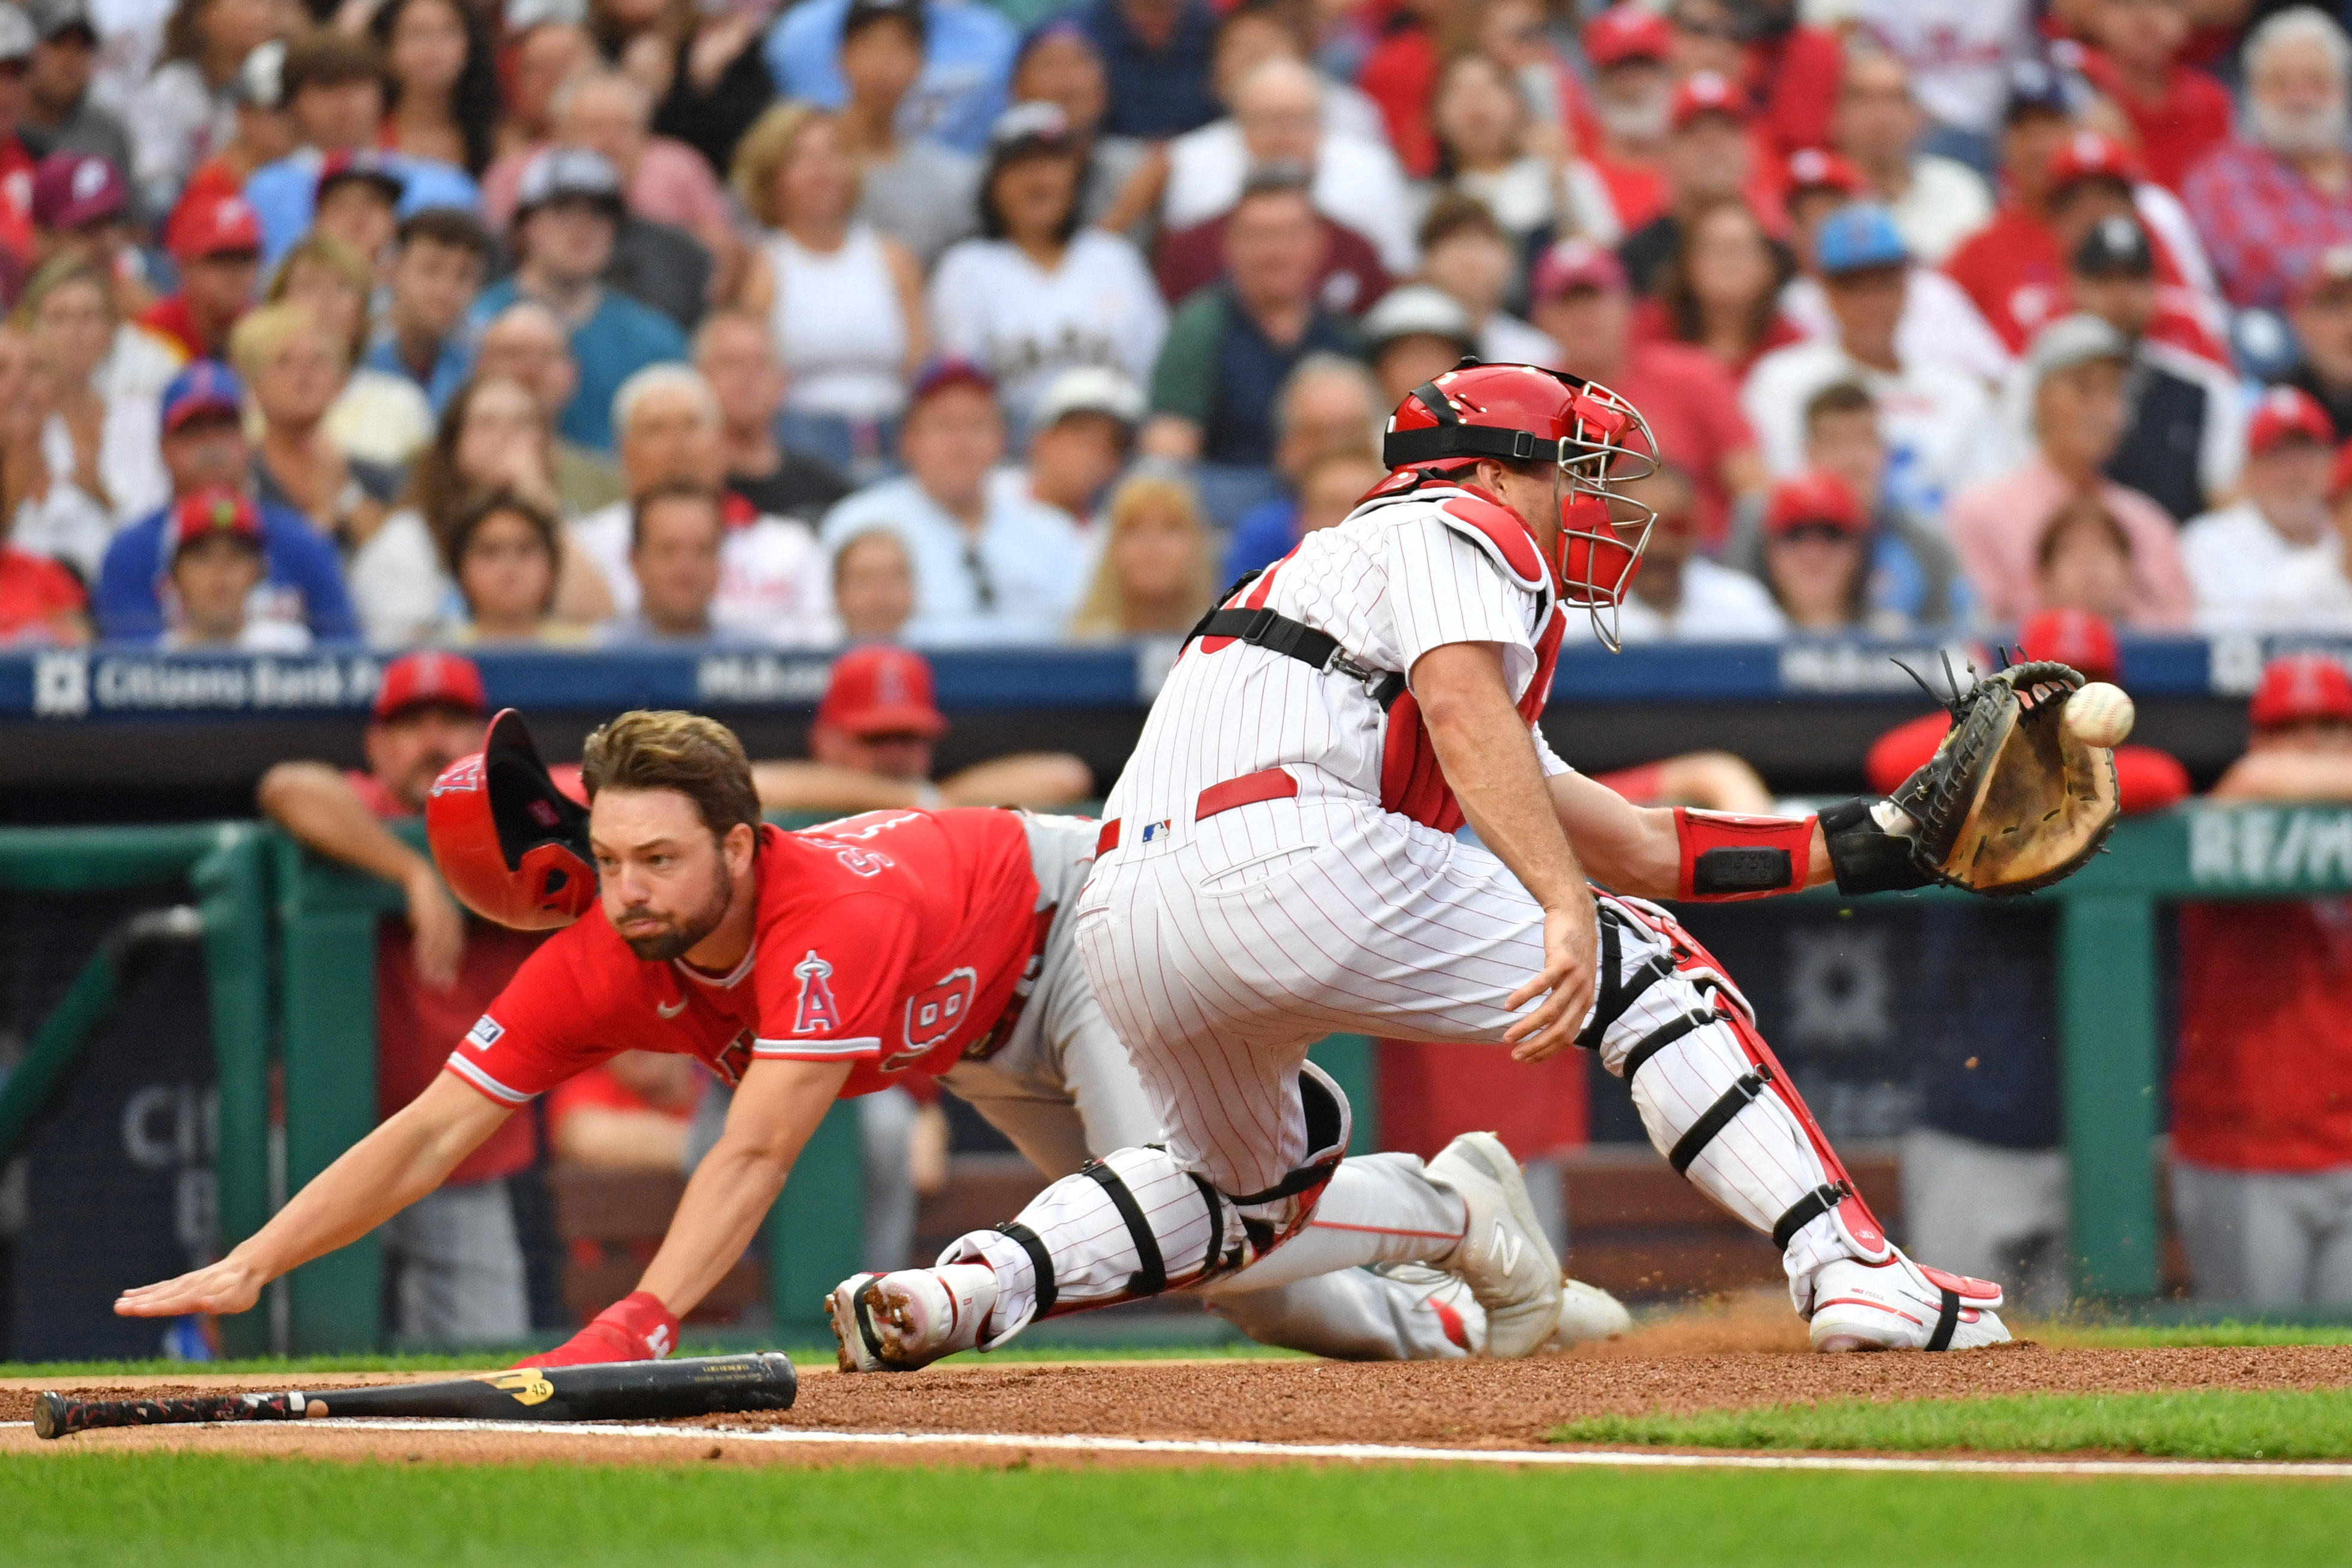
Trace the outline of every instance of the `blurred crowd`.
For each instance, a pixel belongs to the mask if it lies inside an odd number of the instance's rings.
[[[1612,384],[1648,416],[1664,466],[1643,488],[1660,519],[1625,621],[1628,638],[1759,637],[2016,624],[2042,609],[2086,609],[2134,629],[2351,630],[2352,42],[2329,10],[2227,0],[0,0],[0,643],[117,639],[272,650],[359,637],[379,647],[1037,643],[1179,632],[1224,582],[1341,517],[1375,478],[1385,411],[1464,355],[1553,365]]]

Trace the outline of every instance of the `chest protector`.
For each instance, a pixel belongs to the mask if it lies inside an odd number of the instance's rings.
[[[1516,707],[1521,717],[1532,725],[1547,703],[1564,629],[1556,587],[1534,540],[1514,512],[1479,494],[1465,489],[1437,503],[1453,531],[1483,550],[1514,583],[1538,595],[1532,636],[1538,665]],[[1458,802],[1446,782],[1414,695],[1403,689],[1388,708],[1381,780],[1382,808],[1450,835],[1465,820]]]

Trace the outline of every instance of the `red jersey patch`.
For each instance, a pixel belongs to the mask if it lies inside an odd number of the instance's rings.
[[[499,1103],[521,1104],[573,1074],[632,1047],[694,1055],[731,1084],[752,1058],[853,1062],[844,1095],[871,1093],[898,1073],[941,1073],[991,1033],[1033,953],[1038,891],[1021,821],[1009,812],[975,810],[872,813],[797,834],[763,826],[756,859],[757,905],[753,949],[732,974],[713,977],[678,963],[639,961],[597,910],[547,941],[487,1012],[447,1068]]]

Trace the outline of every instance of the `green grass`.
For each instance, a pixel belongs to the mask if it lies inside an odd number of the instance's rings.
[[[2236,1347],[2313,1344],[2328,1345],[2352,1344],[2352,1324],[2308,1325],[2227,1321],[2211,1324],[2147,1324],[2050,1321],[2021,1323],[2011,1321],[2011,1333],[2055,1348],[2124,1349],[2214,1346]]]
[[[2315,1391],[2200,1391],[2090,1395],[2026,1395],[1897,1402],[1843,1400],[1680,1415],[1654,1414],[1594,1417],[1562,1426],[1550,1436],[1559,1442],[1761,1449],[1987,1451],[2011,1453],[2059,1453],[2102,1450],[2166,1458],[2211,1459],[2312,1459],[2352,1457],[2352,1389]]]
[[[383,1563],[579,1568],[697,1568],[703,1563],[892,1564],[1253,1565],[1440,1568],[1449,1564],[1863,1565],[2128,1563],[2151,1568],[2340,1562],[2352,1531],[2352,1489],[2294,1482],[2011,1479],[1966,1477],[1604,1471],[1498,1472],[1426,1468],[786,1468],[527,1467],[255,1460],[188,1454],[128,1456],[81,1450],[0,1463],[0,1517],[8,1521],[9,1561],[223,1563],[243,1568]]]

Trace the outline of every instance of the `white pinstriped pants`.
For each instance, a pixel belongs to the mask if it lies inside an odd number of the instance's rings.
[[[1076,942],[1100,1005],[1126,1044],[1164,1121],[1170,1155],[1229,1194],[1272,1187],[1309,1152],[1297,1079],[1309,1043],[1333,1031],[1466,1044],[1494,1044],[1514,1017],[1503,1000],[1542,966],[1542,910],[1494,855],[1349,796],[1262,801],[1175,828],[1159,842],[1124,846],[1098,862],[1078,905]],[[1827,1179],[1823,1165],[1793,1115],[1769,1091],[1733,1119],[1688,1168],[1689,1178],[1747,1223],[1769,1234],[1777,1217]],[[1750,1067],[1735,1029],[1717,1021],[1659,1050],[1635,1075],[1633,1095],[1654,1145],[1667,1151]],[[1648,1034],[1711,1002],[1685,974],[1655,982],[1601,1035],[1603,1064],[1622,1075],[1628,1052]],[[1811,1274],[1822,1263],[1854,1253],[1831,1216],[1819,1217],[1791,1237],[1784,1258],[1799,1310],[1809,1307]],[[1620,900],[1620,981],[1670,949],[1648,926],[1664,912]]]

